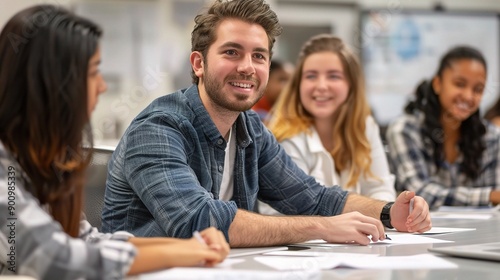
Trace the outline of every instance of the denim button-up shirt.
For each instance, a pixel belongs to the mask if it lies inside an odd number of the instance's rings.
[[[219,201],[219,192],[222,179],[226,142],[211,119],[200,99],[196,84],[189,88],[158,98],[134,119],[117,146],[109,164],[102,227],[104,232],[126,230],[138,236],[165,236],[186,238],[192,236],[193,231],[213,226],[219,229],[228,237],[228,230],[238,208],[252,210],[258,198],[285,214],[321,215],[328,216],[340,214],[347,198],[347,192],[338,187],[325,188],[295,165],[253,111],[241,112],[233,127],[236,134],[236,153],[234,167],[234,192],[231,201]]]

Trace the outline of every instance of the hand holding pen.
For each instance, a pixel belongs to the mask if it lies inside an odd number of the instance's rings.
[[[428,204],[422,197],[415,195],[415,192],[411,191],[403,191],[397,198],[390,211],[391,221],[392,226],[396,228],[398,231],[407,232],[419,232],[421,233],[429,230],[432,226]]]
[[[409,216],[412,213],[414,205],[414,198],[412,198],[411,200],[410,198],[409,207]],[[392,242],[392,239],[386,234],[385,235],[385,239],[387,240],[391,240]]]
[[[198,243],[202,245],[203,248],[208,249],[213,252],[215,252],[220,255],[221,259],[226,258],[230,250],[229,245],[226,241],[224,235],[218,230],[212,227],[213,228],[208,228],[200,232],[196,231],[193,234],[193,238],[197,240]],[[213,266],[215,263],[210,262],[208,259],[207,262],[203,262],[203,265],[209,266]]]

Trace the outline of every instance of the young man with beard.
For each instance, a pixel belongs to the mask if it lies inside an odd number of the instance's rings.
[[[367,245],[370,241],[369,236],[375,241],[384,239],[384,225],[393,226],[400,231],[423,232],[431,228],[430,216],[426,202],[412,192],[406,192],[399,196],[393,204],[347,193],[338,187],[326,188],[298,168],[279,145],[273,136],[263,125],[256,113],[249,110],[261,97],[268,81],[270,61],[275,38],[281,31],[277,16],[263,0],[218,1],[194,19],[196,24],[192,33],[192,52],[190,57],[194,85],[157,99],[136,117],[122,138],[109,165],[103,224],[103,231],[126,230],[140,236],[163,236],[190,237],[193,231],[212,226],[222,230],[232,247],[263,246],[301,242],[312,239],[321,239],[336,243],[354,242]],[[274,217],[260,215],[249,211],[254,208],[257,197],[281,212],[296,216]],[[414,210],[408,215],[412,198]]]

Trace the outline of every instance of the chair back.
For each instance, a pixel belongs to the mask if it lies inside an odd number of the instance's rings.
[[[84,191],[85,195],[84,200],[84,212],[89,223],[93,226],[101,230],[101,219],[104,202],[104,196],[106,187],[107,171],[107,165],[115,148],[110,146],[93,146],[93,153],[91,162],[86,171],[86,178]]]

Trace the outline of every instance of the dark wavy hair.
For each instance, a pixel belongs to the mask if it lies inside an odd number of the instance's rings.
[[[245,22],[262,26],[268,37],[270,54],[272,54],[272,50],[276,37],[280,35],[282,31],[282,27],[279,23],[278,18],[275,12],[271,10],[270,6],[262,0],[216,0],[205,12],[198,14],[195,18],[195,25],[191,35],[191,51],[199,51],[203,55],[204,63],[206,63],[206,57],[209,48],[216,39],[217,26],[224,20],[232,18],[241,20]],[[199,79],[192,69],[191,74],[193,83],[198,85]]]
[[[82,146],[84,141],[92,143],[87,106],[87,80],[89,59],[96,53],[101,30],[97,25],[60,7],[49,5],[39,5],[22,10],[9,20],[0,34],[0,139],[6,148],[16,159],[25,173],[24,178],[26,189],[36,197],[42,205],[48,205],[50,213],[62,226],[70,236],[78,236],[80,218],[82,207],[83,177],[90,155],[85,153]]]
[[[420,110],[424,115],[424,119],[423,136],[431,141],[433,145],[433,158],[437,168],[440,169],[440,162],[444,160],[443,143],[443,129],[440,122],[441,106],[438,97],[433,89],[431,81],[423,81],[417,88],[415,94],[417,99],[410,102],[405,108],[405,112],[410,114]],[[460,130],[461,136],[468,136],[459,138],[458,144],[460,151],[465,159],[460,171],[470,178],[475,179],[479,176],[481,159],[485,149],[484,136],[486,133],[486,128],[482,120],[478,109],[475,113],[461,123]],[[479,61],[487,71],[487,64],[482,54],[477,50],[473,48],[465,46],[458,46],[448,51],[441,59],[438,70],[435,76],[441,77],[444,70],[450,67],[453,62],[465,59]]]

